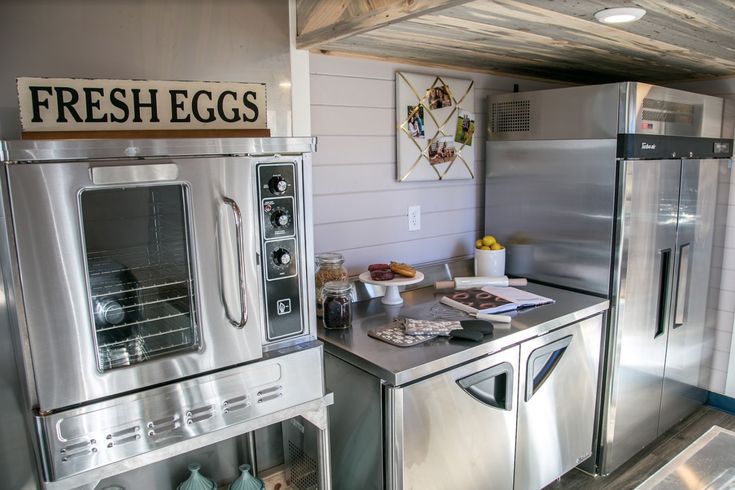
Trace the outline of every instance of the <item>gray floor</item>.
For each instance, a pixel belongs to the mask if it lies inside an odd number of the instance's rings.
[[[735,430],[735,416],[710,407],[703,407],[696,412],[678,424],[616,471],[604,478],[593,478],[579,471],[573,470],[556,482],[548,486],[544,490],[559,489],[569,490],[624,489],[633,489],[654,473],[705,432],[715,425],[731,430]]]

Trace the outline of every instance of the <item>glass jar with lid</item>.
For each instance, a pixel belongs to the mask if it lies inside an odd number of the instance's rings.
[[[343,329],[348,328],[351,324],[351,286],[349,282],[345,281],[329,281],[322,287],[323,305],[323,324],[326,329]]]
[[[342,255],[338,253],[324,253],[316,255],[316,270],[315,277],[316,299],[316,308],[317,316],[321,317],[323,304],[322,289],[325,284],[330,281],[347,281],[348,277],[347,271],[344,267],[344,259]]]

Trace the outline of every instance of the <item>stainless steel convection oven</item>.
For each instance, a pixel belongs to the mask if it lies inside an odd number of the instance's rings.
[[[271,138],[267,139],[5,142],[1,148],[4,165],[2,192],[7,234],[4,276],[12,303],[11,317],[42,481],[48,486],[91,482],[139,464],[151,463],[300,413],[298,406],[318,420],[331,400],[324,392],[321,346],[315,335],[311,223],[310,156],[316,142],[307,138]],[[328,486],[328,472],[322,467],[322,485]]]

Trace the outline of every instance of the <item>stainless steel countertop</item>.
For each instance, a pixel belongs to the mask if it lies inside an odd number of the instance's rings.
[[[399,386],[495,352],[556,329],[603,312],[609,308],[609,300],[538,284],[529,284],[526,290],[554,299],[555,303],[509,313],[513,317],[510,329],[495,329],[494,334],[479,343],[440,337],[412,347],[398,347],[368,336],[367,331],[388,325],[397,317],[435,319],[432,309],[447,292],[428,287],[402,293],[404,304],[399,306],[384,306],[379,298],[353,303],[353,319],[351,328],[343,330],[325,330],[319,321],[318,338],[324,342],[326,351],[360,368],[394,386]]]

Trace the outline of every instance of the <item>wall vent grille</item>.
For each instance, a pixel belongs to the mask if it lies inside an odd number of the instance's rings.
[[[491,125],[491,133],[524,132],[530,131],[530,100],[513,100],[515,101],[497,102],[491,103],[491,113],[490,117]]]

